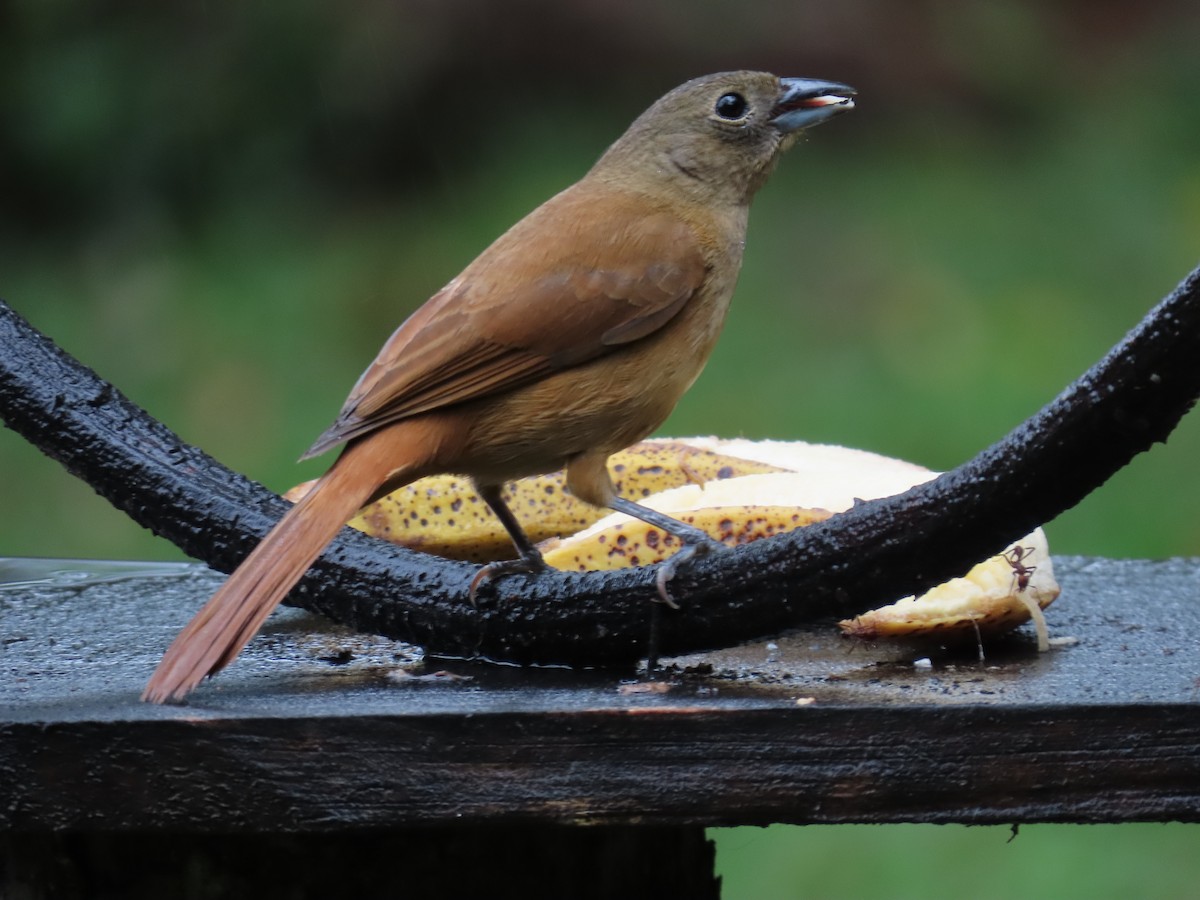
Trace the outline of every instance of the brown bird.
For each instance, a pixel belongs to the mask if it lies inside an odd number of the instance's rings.
[[[800,131],[853,107],[854,90],[840,83],[735,71],[695,79],[666,94],[637,119],[583,178],[519,221],[398,328],[357,383],[331,428],[318,438],[305,459],[345,443],[342,454],[311,491],[291,508],[171,644],[142,695],[151,703],[179,699],[233,660],[346,521],[365,503],[434,472],[467,475],[510,534],[521,558],[484,566],[471,584],[471,594],[486,579],[513,572],[539,572],[546,567],[499,494],[504,481],[565,468],[567,486],[581,500],[643,519],[679,539],[684,547],[659,573],[660,594],[679,563],[715,545],[703,532],[615,495],[605,460],[658,428],[699,374],[720,333],[741,263],[750,201]]]

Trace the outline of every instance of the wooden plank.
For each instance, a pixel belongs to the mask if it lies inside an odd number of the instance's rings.
[[[416,648],[342,631],[296,610],[281,610],[240,661],[179,708],[141,705],[136,698],[166,642],[221,578],[200,567],[53,563],[65,573],[51,584],[44,564],[10,561],[0,578],[27,582],[0,590],[0,830],[314,832],[435,825],[722,825],[777,822],[975,822],[1200,820],[1200,567],[1193,561],[1144,562],[1067,558],[1055,560],[1064,595],[1048,612],[1052,634],[1074,642],[1040,656],[1027,632],[989,646],[983,664],[970,652],[933,656],[930,667],[914,666],[912,653],[884,647],[853,647],[822,626],[778,640],[674,661],[689,668],[665,693],[628,690],[632,672],[539,670],[437,661],[428,665],[454,674],[425,680],[397,676],[398,668],[420,659]]]

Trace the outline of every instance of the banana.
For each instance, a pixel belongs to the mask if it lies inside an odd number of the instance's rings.
[[[511,539],[466,479],[455,476],[431,476],[400,489],[361,510],[348,524],[368,534],[414,549],[449,558],[478,562],[507,558],[513,555]],[[609,468],[618,494],[636,501],[678,485],[707,483],[745,474],[779,471],[776,465],[721,453],[678,440],[645,441],[610,457]],[[562,472],[523,479],[505,486],[504,498],[534,542],[578,532],[602,517],[606,512],[576,499],[565,492]],[[289,490],[284,496],[294,502],[311,488],[311,481]]]
[[[579,534],[564,538],[549,539],[540,546],[545,563],[555,568],[580,571],[613,569],[631,566],[644,566],[663,561],[679,548],[675,538],[642,521],[622,516],[619,520],[610,522],[609,518]],[[827,519],[832,513],[822,509],[808,509],[791,506],[762,506],[742,504],[673,512],[673,518],[701,529],[723,544],[732,547]]]
[[[1060,590],[1055,578],[1045,535],[1040,528],[999,553],[974,566],[966,575],[940,584],[918,597],[909,597],[838,624],[844,634],[864,641],[934,639],[950,641],[1004,633],[1032,619],[1037,633],[1039,651],[1049,649],[1048,631],[1042,611],[1059,596]]]
[[[724,454],[748,456],[792,471],[747,475],[704,486],[686,485],[643,499],[642,504],[696,525],[726,544],[743,543],[822,520],[851,507],[856,500],[890,496],[934,477],[938,474],[913,464],[858,450],[805,443],[729,441],[710,439],[687,439],[689,444]],[[1059,594],[1044,532],[1039,528],[998,554],[974,566],[966,575],[937,586],[918,597],[910,597],[838,624],[847,636],[867,641],[939,639],[946,642],[1002,633],[1033,619],[1041,651],[1049,648],[1048,632],[1042,612]],[[582,532],[543,545],[544,560],[555,567],[571,570],[652,564],[668,556],[676,548],[653,527],[619,514],[606,517]]]
[[[860,450],[799,442],[731,440],[699,437],[645,441],[613,456],[609,465],[618,493],[702,529],[731,547],[821,521],[861,500],[893,495],[938,475],[924,467]],[[1039,528],[998,554],[918,597],[909,597],[838,624],[845,635],[865,641],[935,639],[946,641],[1001,633],[1033,619],[1041,650],[1049,646],[1043,611],[1059,594],[1044,532]],[[648,565],[661,561],[678,549],[673,538],[642,522],[620,514],[608,515],[567,495],[561,473],[511,483],[503,494],[550,566],[570,571]],[[465,478],[437,475],[413,483],[364,508],[349,524],[368,533],[414,549],[456,559],[485,562],[513,555],[509,537]],[[295,501],[312,485],[309,481],[284,495]]]

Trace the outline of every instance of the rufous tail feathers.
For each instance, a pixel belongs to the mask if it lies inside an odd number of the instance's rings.
[[[157,703],[181,699],[199,684],[231,662],[248,642],[345,523],[365,503],[388,476],[390,467],[380,456],[390,442],[378,434],[351,445],[315,486],[282,518],[172,642],[142,694],[142,700]]]

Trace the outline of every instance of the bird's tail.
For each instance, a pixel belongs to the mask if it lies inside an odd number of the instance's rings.
[[[367,440],[351,444],[326,474],[282,518],[172,642],[144,690],[141,700],[157,703],[181,699],[207,677],[214,674],[233,660],[336,534],[386,479],[386,462],[374,458],[387,442]]]

